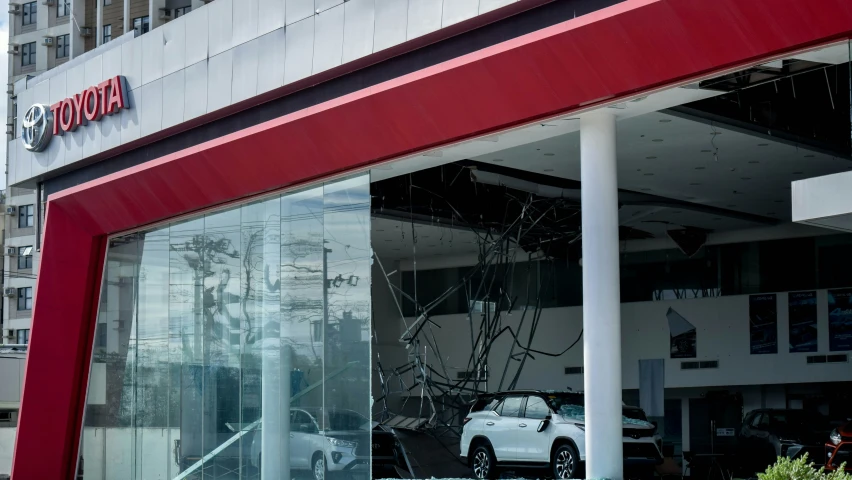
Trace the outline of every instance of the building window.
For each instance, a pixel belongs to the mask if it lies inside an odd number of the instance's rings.
[[[174,17],[177,18],[181,16],[185,15],[191,11],[191,6],[184,6],[186,7],[175,8],[174,11]]]
[[[150,29],[150,16],[145,16],[143,17],[135,18],[133,21],[133,26],[136,36],[138,36],[147,33]]]
[[[96,333],[95,346],[101,348],[106,348],[107,344],[107,332],[106,323],[98,323],[96,329]]]
[[[36,24],[37,16],[37,2],[30,2],[22,5],[22,25],[25,26],[32,25]]]
[[[57,6],[57,17],[62,17],[70,15],[70,0],[59,0]]]
[[[64,34],[56,37],[56,59],[69,57],[70,45],[70,34]]]
[[[23,205],[18,207],[18,212],[19,217],[18,228],[34,227],[34,205]]]
[[[18,269],[32,269],[32,254],[33,246],[26,246],[24,247],[18,247]]]
[[[32,309],[32,302],[33,298],[32,291],[32,287],[25,287],[23,288],[18,288],[17,306],[17,310],[21,311],[30,310]]]
[[[22,345],[28,344],[29,338],[29,334],[30,330],[28,329],[25,329],[21,330],[17,330],[16,333],[17,338],[16,339],[16,343]]]
[[[103,28],[103,42],[104,44],[109,42],[112,38],[111,24],[109,25],[104,25]]]
[[[35,65],[36,61],[36,45],[35,41],[30,43],[26,43],[21,46],[21,65],[26,66]]]

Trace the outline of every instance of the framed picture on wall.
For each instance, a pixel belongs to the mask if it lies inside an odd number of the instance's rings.
[[[777,345],[778,341],[777,328],[777,303],[776,294],[749,295],[750,346],[750,354],[776,354],[778,351]]]

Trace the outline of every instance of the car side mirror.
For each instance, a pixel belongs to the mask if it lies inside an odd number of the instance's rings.
[[[545,419],[541,421],[537,429],[537,432],[543,432],[547,428],[550,423],[552,419],[552,415],[548,415]]]

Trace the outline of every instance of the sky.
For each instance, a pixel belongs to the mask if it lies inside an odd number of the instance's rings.
[[[8,0],[0,0],[0,77],[8,82],[8,66],[7,55],[9,36],[9,15],[4,12],[8,12]],[[0,104],[0,118],[5,119],[7,116],[8,102],[3,100]],[[5,165],[7,142],[4,141],[0,143],[0,157]],[[5,173],[0,176],[0,189],[6,189],[6,176]]]

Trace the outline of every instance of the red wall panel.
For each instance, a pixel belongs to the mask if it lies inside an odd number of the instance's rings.
[[[94,320],[106,235],[280,188],[301,184],[392,158],[500,130],[588,105],[613,100],[827,41],[849,37],[852,32],[852,1],[842,0],[628,0],[623,3],[375,86],[102,178],[50,197],[13,469],[14,480],[71,478],[75,466],[88,372]]]

